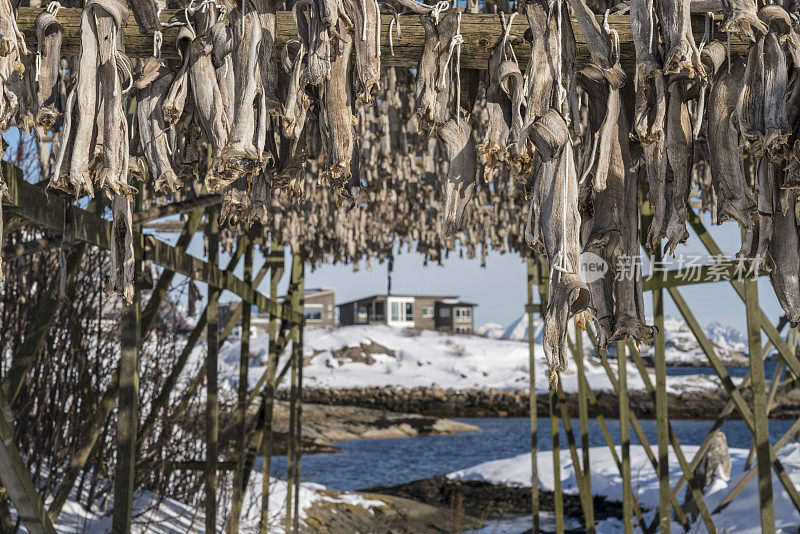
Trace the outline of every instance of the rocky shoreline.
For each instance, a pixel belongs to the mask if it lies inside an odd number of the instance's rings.
[[[435,417],[528,417],[528,389],[505,390],[493,389],[455,390],[433,386],[428,387],[405,388],[389,387],[334,388],[308,388],[303,390],[303,401],[322,405],[351,406]],[[691,390],[678,393],[669,393],[669,416],[674,419],[715,419],[727,403],[728,397],[724,390]],[[770,419],[800,419],[800,390],[794,390],[776,395],[775,404],[770,413]],[[646,391],[629,391],[631,409],[638,418],[655,418],[655,405],[653,399]],[[616,396],[606,391],[595,391],[598,403],[597,409],[590,408],[590,417],[601,415],[611,418],[618,417],[618,404]],[[544,417],[549,416],[549,400],[547,395],[539,394],[537,400],[537,414]],[[565,400],[571,416],[577,417],[578,395],[565,394]],[[279,391],[278,396],[285,399],[288,395],[288,391]],[[749,390],[745,390],[742,395],[749,403]],[[731,418],[739,418],[735,410]]]

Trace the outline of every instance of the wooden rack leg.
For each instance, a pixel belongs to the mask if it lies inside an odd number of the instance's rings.
[[[267,534],[269,527],[269,504],[271,469],[271,461],[273,441],[272,427],[274,403],[274,392],[278,361],[281,351],[278,350],[277,332],[278,334],[277,318],[274,314],[270,316],[269,331],[269,351],[265,383],[261,394],[266,413],[265,418],[265,426],[261,445],[262,467],[262,491],[261,514],[259,524],[259,534]],[[278,285],[284,273],[284,248],[277,241],[272,240],[268,260],[270,267],[270,298],[277,299]]]
[[[576,363],[579,377],[578,398],[579,421],[581,437],[582,463],[585,491],[588,496],[586,500],[584,511],[585,516],[584,521],[587,534],[593,534],[595,531],[595,526],[591,479],[590,452],[588,421],[588,403],[587,392],[581,385],[585,378],[585,367],[583,345],[583,331],[577,330],[576,334],[574,358]]]
[[[535,341],[533,335],[534,309],[533,296],[534,286],[539,284],[538,275],[539,267],[531,256],[527,260],[527,304],[526,308],[528,323],[529,375],[529,411],[531,455],[531,474],[532,478],[531,493],[533,532],[538,532],[540,518],[537,463],[538,437],[538,430],[537,425],[538,421],[537,404],[538,400],[535,383]],[[543,303],[539,311],[543,311]]]
[[[246,429],[247,401],[249,388],[248,379],[248,373],[250,358],[250,341],[251,303],[242,299],[241,305],[242,309],[241,320],[239,381],[237,391],[237,409],[235,425],[236,439],[235,465],[231,510],[227,526],[227,533],[232,534],[238,533],[243,500],[245,489],[243,485],[244,475],[244,462],[246,442]],[[239,245],[244,247],[244,283],[252,284],[253,245],[251,228],[245,228]]]
[[[219,428],[218,413],[218,353],[219,289],[209,285],[208,288],[206,384],[207,390],[206,413],[206,454],[205,477],[205,534],[216,534],[217,508],[216,495],[217,483],[218,439]],[[218,210],[208,209],[208,263],[214,266],[218,265],[219,249],[219,225]]]
[[[625,343],[617,343],[618,376],[619,388],[618,396],[619,400],[619,416],[622,472],[623,496],[632,495],[632,485],[630,455],[630,424],[629,399],[627,385],[627,357]],[[623,497],[623,521],[626,534],[631,534],[633,530],[633,504],[631,499]]]
[[[136,260],[134,268],[134,301],[124,309],[121,325],[121,348],[119,368],[118,414],[117,421],[117,455],[114,476],[114,511],[112,525],[112,534],[127,534],[131,530],[135,484],[136,477],[135,473],[137,450],[138,403],[139,389],[139,338],[141,330],[141,292],[140,288],[141,262]],[[135,228],[133,238],[133,245],[140,251],[143,247],[143,236],[140,228]],[[134,212],[141,208],[143,197],[140,193],[134,201]]]
[[[761,353],[761,345],[759,308],[757,280],[748,278],[744,281],[745,303],[746,309],[751,381],[751,389],[753,400],[754,439],[756,443],[756,456],[762,532],[775,532],[774,503],[772,485],[768,414],[766,396],[764,369]]]
[[[664,327],[663,292],[659,287],[653,291],[654,325],[656,329],[655,336],[654,359],[656,378],[655,402],[656,408],[658,459],[659,495],[658,521],[661,534],[669,534],[671,529],[670,505],[671,495],[671,487],[669,479],[669,434],[668,401],[666,386],[665,336]],[[655,262],[662,262],[662,253],[660,243],[655,250]]]

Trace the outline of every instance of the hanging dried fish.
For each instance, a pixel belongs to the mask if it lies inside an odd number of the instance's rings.
[[[348,74],[352,44],[352,38],[344,29],[341,22],[338,29],[339,36],[331,41],[331,64],[330,77],[324,80],[320,87],[319,128],[321,140],[323,167],[319,180],[341,194],[346,194],[344,186],[351,175],[351,161],[354,149],[353,132],[354,120],[351,109],[351,92]]]
[[[135,85],[137,92],[136,122],[138,126],[138,136],[141,149],[146,161],[150,176],[154,179],[154,185],[155,191],[175,192],[179,190],[182,184],[172,167],[167,124],[164,120],[162,109],[165,98],[174,78],[174,73],[155,57],[149,57],[142,69],[142,73]]]
[[[659,10],[659,21],[661,26],[665,52],[663,71],[665,75],[673,74],[678,77],[693,78],[703,78],[705,74],[700,58],[700,53],[695,43],[691,25],[690,10],[691,0],[660,0],[658,4]]]
[[[104,292],[109,295],[115,292],[121,294],[127,303],[132,303],[134,295],[134,269],[135,263],[134,258],[132,214],[132,202],[130,198],[119,194],[115,194],[112,203],[113,224],[112,229],[112,239],[110,245],[111,251],[110,256],[111,260],[110,275]]]
[[[353,23],[353,46],[355,50],[355,96],[368,106],[374,104],[374,92],[379,90],[381,59],[380,43],[381,21],[380,7],[377,0],[342,0],[342,7],[344,12]]]
[[[256,110],[260,96],[259,48],[262,40],[262,31],[258,14],[253,5],[247,1],[247,7],[244,11],[240,8],[233,10],[229,15],[233,32],[233,56],[234,77],[237,87],[234,100],[234,117],[227,145],[222,151],[221,158],[223,167],[234,178],[253,171],[260,165],[259,152],[256,146]]]
[[[59,72],[61,61],[61,44],[63,36],[63,28],[52,12],[45,10],[35,20],[38,47],[37,68],[37,101],[38,105],[35,120],[37,136],[42,139],[54,125],[59,116],[57,107]]]
[[[4,131],[8,129],[19,107],[19,88],[25,68],[21,61],[22,55],[28,54],[24,39],[17,27],[15,13],[9,0],[1,0],[0,6],[0,130]]]
[[[194,31],[188,26],[183,26],[179,31],[176,41],[176,45],[178,52],[182,59],[182,64],[176,74],[162,106],[165,122],[170,125],[175,125],[180,119],[183,114],[185,104],[189,89],[189,83],[188,72],[190,59],[188,49],[195,37]]]
[[[711,170],[713,184],[717,200],[717,225],[729,220],[734,220],[742,227],[749,227],[751,218],[749,211],[755,207],[755,200],[750,196],[745,178],[743,163],[739,151],[739,134],[734,122],[737,102],[740,94],[745,67],[744,63],[737,60],[733,64],[729,75],[727,68],[720,69],[713,80],[707,106],[707,157]]]
[[[557,388],[558,379],[557,372],[567,370],[567,333],[569,319],[587,309],[591,300],[588,289],[579,276],[580,262],[580,248],[579,244],[580,218],[577,210],[578,198],[578,178],[576,173],[571,139],[566,123],[558,112],[549,109],[534,125],[531,132],[531,138],[542,161],[536,181],[533,210],[540,213],[541,222],[531,231],[535,239],[541,239],[551,267],[548,305],[544,320],[543,347],[548,364],[551,389]]]
[[[756,41],[759,34],[763,34],[767,33],[767,27],[758,19],[756,4],[755,0],[722,0],[722,4],[724,19],[721,29],[724,32],[739,33],[747,37],[752,41]]]
[[[476,173],[477,153],[469,124],[465,118],[451,119],[439,130],[438,134],[446,148],[449,163],[447,175],[444,185],[444,207],[442,225],[443,235],[451,235],[457,231],[461,230],[466,206],[471,200],[474,194]]]

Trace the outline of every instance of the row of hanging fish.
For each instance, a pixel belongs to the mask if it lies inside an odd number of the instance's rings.
[[[639,244],[655,246],[665,239],[669,253],[686,240],[687,200],[697,196],[719,223],[735,219],[746,232],[741,254],[761,261],[792,324],[800,321],[800,265],[794,204],[800,181],[798,25],[780,5],[757,8],[751,0],[726,1],[722,24],[710,23],[699,46],[691,33],[690,1],[632,0],[629,6],[637,61],[633,80],[622,71],[618,35],[581,0],[529,0],[497,15],[503,30],[484,72],[460,68],[462,11],[451,1],[428,5],[411,0],[397,0],[402,8],[418,13],[426,35],[417,69],[381,68],[380,4],[367,0],[300,0],[290,5],[299,33],[279,50],[274,46],[277,3],[260,0],[227,6],[210,1],[187,6],[176,44],[180,61],[162,59],[159,14],[154,2],[91,0],[83,6],[80,57],[62,59],[58,5],[50,5],[36,20],[38,50],[27,51],[10,6],[0,2],[0,126],[16,125],[33,131],[42,142],[55,135],[49,185],[75,196],[107,194],[114,214],[110,290],[133,296],[132,201],[142,178],[147,192],[177,199],[198,194],[197,175],[208,192],[223,194],[223,219],[261,223],[280,241],[304,252],[312,264],[389,259],[399,247],[413,248],[438,263],[457,247],[485,261],[487,249],[525,253],[528,245],[543,251],[551,264],[544,342],[553,384],[566,365],[568,321],[595,320],[600,345],[627,339],[649,344],[653,332],[644,319]],[[122,35],[131,8],[140,32],[154,35],[153,56],[134,65],[125,53]],[[581,252],[593,252],[610,267],[598,280],[582,281],[579,268]],[[638,185],[649,181],[652,223],[640,233]],[[753,41],[746,58],[729,56],[724,33],[738,33]],[[571,15],[578,21],[591,59],[578,68]],[[522,41],[510,31],[515,16],[527,19],[530,37]],[[514,48],[531,47],[530,61],[523,70]],[[470,1],[467,12],[497,9]],[[136,103],[131,124],[127,118],[131,101]]]

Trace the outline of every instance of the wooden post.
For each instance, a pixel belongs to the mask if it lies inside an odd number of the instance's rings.
[[[576,327],[575,351],[573,354],[576,364],[579,377],[578,388],[578,405],[582,455],[583,481],[585,492],[587,496],[584,509],[584,522],[587,534],[594,534],[595,526],[591,480],[590,452],[588,422],[588,405],[587,392],[581,385],[585,378],[585,368],[583,344],[583,331]]]
[[[277,334],[277,317],[271,313],[269,327],[269,351],[267,369],[265,375],[265,384],[262,391],[262,402],[265,408],[265,425],[261,443],[262,463],[262,494],[261,513],[259,527],[259,534],[267,534],[269,527],[269,504],[272,446],[272,425],[274,405],[274,396],[275,380],[279,356]],[[270,244],[268,260],[270,267],[270,298],[277,299],[278,284],[284,273],[284,247],[274,240]]]
[[[138,406],[139,384],[139,352],[141,328],[141,292],[140,288],[141,260],[134,261],[134,295],[132,303],[124,308],[121,324],[121,346],[119,370],[118,410],[116,436],[117,452],[114,476],[114,509],[112,527],[112,534],[127,534],[131,531],[132,517],[132,509],[136,479],[135,472],[137,449]],[[144,243],[141,228],[133,228],[133,248],[142,251]],[[141,210],[144,199],[142,188],[134,201],[134,212]]]
[[[556,534],[564,534],[564,513],[563,498],[560,467],[560,432],[558,416],[556,410],[556,406],[558,402],[558,390],[554,388],[549,391],[549,411],[551,427],[552,449],[552,456],[554,483],[553,495],[554,501],[554,512],[556,528]]]
[[[301,471],[302,443],[302,402],[303,380],[303,368],[304,362],[303,353],[304,325],[299,325],[297,329],[296,340],[296,344],[298,367],[297,388],[298,392],[296,434],[296,439],[297,447],[295,452],[296,456],[295,462],[294,499],[294,507],[293,528],[294,532],[299,532],[300,476]],[[295,311],[304,316],[304,302],[305,280],[304,259],[301,255],[300,274],[300,279],[298,295],[298,305]]]
[[[291,358],[291,368],[289,418],[289,427],[287,453],[287,486],[285,508],[285,530],[287,534],[292,531],[293,517],[293,491],[295,476],[295,452],[300,443],[296,443],[297,435],[297,415],[298,393],[297,389],[298,373],[298,342],[297,333],[299,329],[295,324],[292,328],[292,336],[293,342]],[[299,303],[299,285],[301,277],[302,260],[299,254],[295,252],[293,256],[290,284],[293,290],[290,297],[292,310],[297,310]]]
[[[529,410],[531,453],[531,477],[532,484],[531,489],[533,532],[539,532],[539,502],[537,460],[538,439],[537,426],[537,396],[535,382],[535,342],[533,334],[534,309],[533,298],[533,287],[539,283],[538,275],[539,267],[534,261],[533,257],[527,257],[527,304],[526,308],[528,323],[529,372]]]
[[[238,533],[243,499],[245,490],[243,482],[244,476],[244,460],[246,441],[246,427],[247,403],[249,387],[248,380],[248,373],[250,357],[250,341],[251,303],[242,299],[240,347],[240,358],[239,381],[237,390],[236,441],[235,465],[231,511],[227,526],[227,532],[231,534]],[[252,285],[253,243],[251,227],[244,227],[240,247],[244,247],[244,282]]]
[[[744,282],[745,299],[751,380],[751,389],[753,400],[754,437],[756,444],[758,483],[760,502],[760,511],[762,532],[775,532],[775,525],[774,506],[772,486],[768,415],[766,395],[763,359],[761,353],[761,345],[758,291],[756,278],[746,278]]]
[[[658,517],[661,534],[669,534],[671,527],[670,505],[671,497],[671,488],[669,478],[669,436],[668,399],[666,387],[665,334],[664,329],[663,290],[659,287],[652,292],[654,315],[654,324],[656,328],[654,352],[654,360],[656,376],[655,404],[656,408],[658,456],[659,495]],[[662,253],[660,244],[656,246],[654,258],[659,264],[662,260]]]
[[[205,534],[216,534],[217,507],[216,497],[217,481],[218,439],[219,426],[218,415],[218,336],[219,306],[218,301],[221,290],[209,284],[208,289],[207,322],[207,352],[206,375],[207,398],[206,405],[206,454],[205,477]],[[208,209],[207,235],[208,239],[208,263],[216,267],[218,263],[219,251],[219,212],[215,209]]]
[[[630,419],[628,391],[627,386],[627,363],[626,348],[624,343],[620,342],[617,345],[618,378],[619,386],[618,390],[621,455],[621,459],[623,490],[623,521],[626,534],[631,534],[633,530],[633,501],[627,496],[632,494],[632,484],[630,458],[630,428],[629,423]]]

